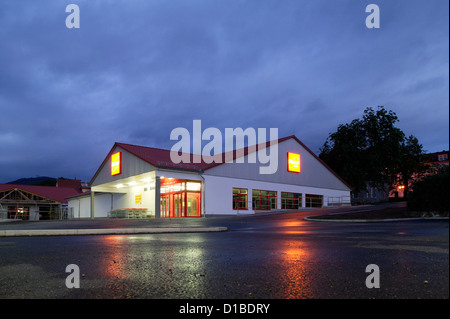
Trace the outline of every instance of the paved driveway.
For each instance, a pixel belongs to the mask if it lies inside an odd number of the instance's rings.
[[[374,298],[449,298],[448,221],[409,221],[365,224],[304,221],[304,217],[313,214],[309,212],[226,218],[205,218],[200,220],[178,221],[81,221],[66,222],[65,227],[134,227],[160,224],[182,225],[227,226],[229,231],[219,233],[80,236],[0,238],[0,298],[150,298],[239,299]],[[64,283],[68,275],[65,271],[68,264],[78,265],[81,274],[80,289],[68,289]],[[380,288],[367,289],[366,280],[371,273],[365,272],[368,264],[376,264],[379,269]],[[50,222],[18,225],[14,227],[60,227],[65,223]]]

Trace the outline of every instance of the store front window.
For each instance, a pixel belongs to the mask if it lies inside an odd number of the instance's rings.
[[[244,209],[244,210],[248,209],[248,191],[247,189],[239,188],[233,188],[233,210],[235,210]]]
[[[302,194],[298,193],[281,192],[281,209],[298,209],[302,204]]]
[[[254,190],[252,192],[252,206],[254,210],[267,210],[276,209],[277,207],[277,193],[276,191]]]
[[[160,210],[162,218],[176,218],[197,217],[201,217],[201,182],[168,178],[161,179],[160,198]]]
[[[305,206],[308,207],[316,207],[321,208],[323,205],[323,196],[321,195],[310,194],[306,194],[305,197]]]

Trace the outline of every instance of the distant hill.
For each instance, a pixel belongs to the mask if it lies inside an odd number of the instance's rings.
[[[49,186],[56,186],[56,183],[57,179],[55,178],[41,176],[43,177],[27,178],[21,178],[17,180],[10,182],[6,183],[9,184],[30,185]]]

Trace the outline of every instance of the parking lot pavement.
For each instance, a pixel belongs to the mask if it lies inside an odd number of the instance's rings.
[[[209,233],[148,234],[44,237],[16,237],[0,238],[0,298],[161,298],[226,299],[230,298],[249,299],[349,299],[448,298],[448,221],[408,221],[392,223],[352,223],[316,222],[304,220],[311,212],[251,216],[239,218],[208,218],[183,222],[174,221],[173,225],[196,226],[225,226],[229,231]],[[134,228],[136,222],[149,226],[151,221],[116,220],[97,220],[91,224],[87,221],[48,222],[44,224],[72,226],[76,228],[91,226],[97,229],[100,225],[107,228],[128,226]],[[70,264],[78,265],[81,277],[81,289],[67,289],[65,267]],[[365,283],[369,275],[366,271],[367,265],[378,265],[380,274],[381,288],[369,289]],[[44,225],[39,222],[28,226]],[[164,221],[163,226],[173,221]]]

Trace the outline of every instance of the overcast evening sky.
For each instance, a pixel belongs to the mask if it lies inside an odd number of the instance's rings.
[[[449,2],[445,0],[372,0],[368,1],[352,0],[106,0],[0,0],[0,182],[4,183],[24,177],[44,176],[74,178],[89,181],[115,142],[121,142],[168,149],[176,142],[170,140],[170,132],[177,127],[184,127],[192,132],[192,120],[202,120],[202,128],[215,127],[224,132],[224,128],[277,128],[280,137],[294,134],[317,154],[328,136],[339,125],[361,117],[365,108],[381,105],[397,114],[400,120],[397,125],[407,135],[415,135],[428,153],[449,149]],[[367,29],[365,7],[372,2],[380,7],[380,28]],[[66,5],[78,4],[80,11],[80,28],[66,28]]]

